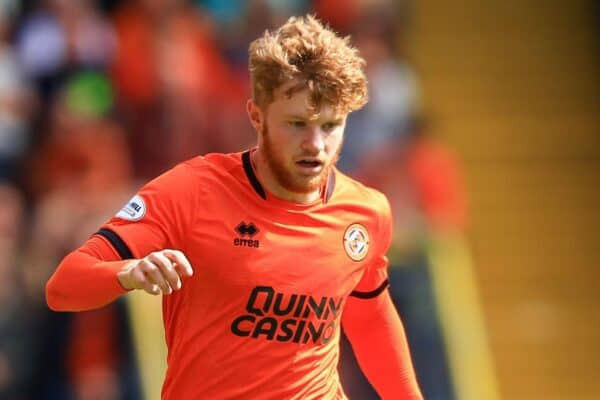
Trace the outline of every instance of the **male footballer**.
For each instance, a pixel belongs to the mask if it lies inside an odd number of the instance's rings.
[[[347,399],[338,376],[340,329],[346,332],[363,372],[381,397],[386,400],[421,399],[401,321],[388,293],[386,253],[392,234],[390,207],[384,195],[351,179],[336,169],[348,113],[359,109],[368,101],[364,62],[356,49],[313,17],[291,17],[283,26],[256,39],[248,48],[252,95],[246,106],[250,122],[258,134],[257,146],[241,153],[204,155],[183,162],[146,185],[81,247],[65,257],[47,284],[47,304],[56,311],[79,311],[102,307],[131,289],[163,296],[163,315],[168,351],[168,366],[162,392],[162,399]]]

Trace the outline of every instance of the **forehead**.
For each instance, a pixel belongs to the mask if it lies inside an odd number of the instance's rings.
[[[312,120],[325,119],[335,119],[344,118],[347,114],[342,113],[336,106],[328,102],[324,102],[315,108],[311,105],[311,93],[307,87],[300,90],[295,91],[290,94],[288,91],[296,85],[296,82],[290,82],[283,85],[274,91],[273,101],[268,105],[269,113],[282,117],[291,116],[297,116]]]

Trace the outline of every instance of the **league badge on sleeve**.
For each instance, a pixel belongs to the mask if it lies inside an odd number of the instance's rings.
[[[136,194],[134,197],[130,199],[116,215],[116,217],[126,220],[131,221],[138,221],[143,218],[146,212],[146,208],[145,203],[142,197]]]
[[[361,261],[366,257],[369,247],[369,235],[367,230],[362,224],[351,224],[346,230],[344,234],[344,248],[348,256],[355,261]]]

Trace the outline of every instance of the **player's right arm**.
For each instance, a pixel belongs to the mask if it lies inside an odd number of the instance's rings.
[[[128,291],[136,289],[143,290],[152,295],[162,294],[167,295],[182,288],[184,278],[192,276],[193,272],[191,265],[183,253],[177,250],[166,249],[154,252],[140,259],[122,260],[117,260],[114,253],[109,244],[99,237],[94,236],[85,244],[65,257],[60,264],[48,282],[46,288],[46,295],[48,306],[55,311],[82,311],[102,307]]]
[[[196,177],[190,165],[181,164],[146,185],[105,225],[81,247],[67,255],[61,262],[46,286],[47,303],[51,309],[63,311],[80,311],[101,307],[130,290],[137,289],[153,294],[169,294],[181,287],[184,279],[192,274],[192,268],[184,253],[188,229],[197,212],[197,192],[190,189],[195,187]]]

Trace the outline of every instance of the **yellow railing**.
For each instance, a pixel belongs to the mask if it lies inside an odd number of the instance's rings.
[[[473,264],[468,246],[464,237],[459,234],[439,234],[431,241],[428,251],[428,256],[432,282],[446,346],[453,384],[457,400],[499,400],[500,396],[494,370],[491,352],[489,345],[475,278]]]

